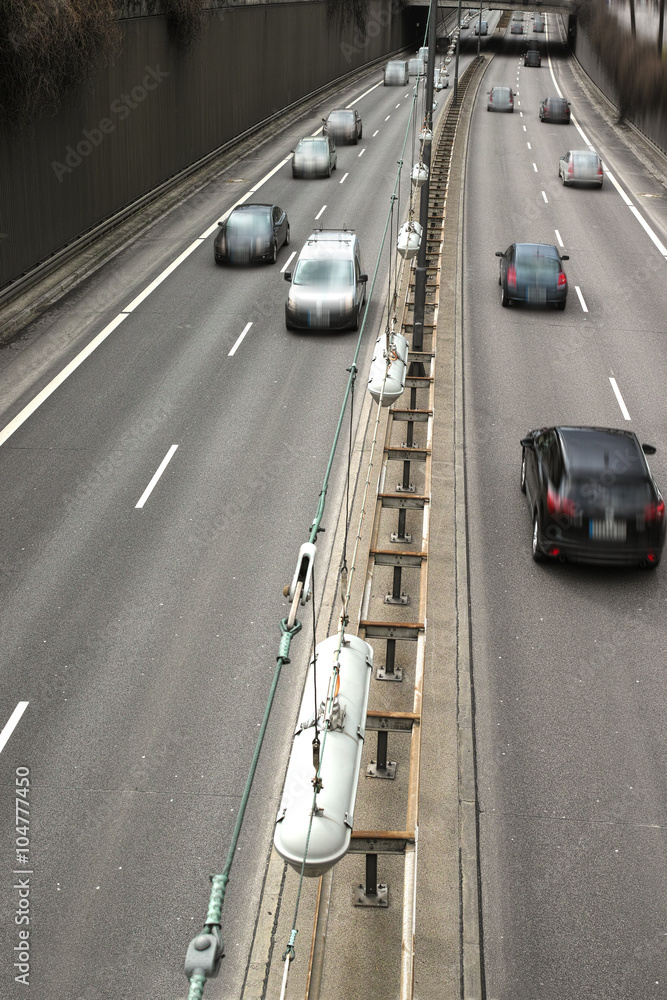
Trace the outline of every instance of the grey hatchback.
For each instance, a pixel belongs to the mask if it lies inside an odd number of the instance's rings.
[[[354,109],[338,109],[330,112],[327,118],[323,119],[324,123],[323,134],[332,137],[336,143],[348,143],[357,144],[362,137],[363,132],[361,115]]]
[[[514,97],[512,88],[501,86],[495,86],[488,92],[487,111],[509,112],[513,112],[514,108]]]
[[[601,188],[603,184],[603,170],[602,163],[597,153],[589,150],[570,150],[559,161],[559,175],[564,186],[577,184],[594,185]]]
[[[547,97],[540,102],[539,118],[543,122],[548,122],[570,124],[570,104],[566,99],[559,97]]]
[[[497,251],[496,256],[500,258],[500,270],[498,282],[502,289],[501,304],[505,307],[514,301],[537,305],[542,304],[552,304],[561,310],[565,309],[568,289],[567,280],[561,261],[570,259],[567,254],[560,255],[557,246],[537,243],[514,243],[505,252]]]
[[[309,136],[301,139],[293,153],[292,166],[292,174],[294,178],[329,177],[337,165],[337,154],[334,140],[329,136]]]

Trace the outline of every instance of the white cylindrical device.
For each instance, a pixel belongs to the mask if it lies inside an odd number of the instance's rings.
[[[407,221],[400,229],[398,234],[397,247],[398,253],[405,259],[409,260],[414,258],[418,254],[422,233],[422,227],[418,222],[412,221]]]
[[[374,399],[379,402],[381,397],[383,406],[389,406],[397,400],[404,391],[408,361],[409,346],[407,339],[401,334],[395,333],[390,336],[389,347],[389,368],[387,368],[387,339],[384,335],[378,339],[370,368],[369,389]]]
[[[340,666],[338,687],[331,712],[330,686],[340,635],[333,635],[317,645],[315,662],[310,664],[299,715],[274,834],[274,845],[277,851],[294,870],[301,874],[309,829],[310,835],[304,869],[306,877],[319,877],[344,857],[349,848],[354,817],[354,810],[364,737],[373,658],[373,647],[355,635],[346,635],[338,659]],[[315,736],[315,674],[317,681],[317,732],[322,746],[320,775],[322,786],[316,797],[316,807],[313,812],[315,767],[313,761],[313,740]],[[326,711],[330,716],[330,723],[325,735],[324,728]]]

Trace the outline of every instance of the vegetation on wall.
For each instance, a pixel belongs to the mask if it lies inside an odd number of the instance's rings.
[[[579,5],[577,12],[578,22],[585,28],[592,47],[599,59],[602,67],[614,86],[619,102],[619,119],[632,118],[643,112],[667,112],[667,64],[658,55],[656,43],[636,38],[615,17],[603,0],[586,0]]]
[[[367,25],[368,9],[368,0],[326,0],[328,18],[339,17],[344,27],[352,21],[357,32],[361,33],[365,33]]]
[[[67,92],[84,81],[116,54],[120,36],[117,17],[118,7],[116,0],[0,0],[0,127],[14,128],[29,124],[42,116],[55,113]],[[147,7],[150,13],[166,13],[170,36],[182,48],[191,44],[200,32],[204,0],[149,0]]]

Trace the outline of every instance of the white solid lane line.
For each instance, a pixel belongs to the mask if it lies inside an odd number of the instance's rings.
[[[625,420],[631,420],[630,415],[622,396],[620,390],[614,377],[610,377],[609,380]]]
[[[121,312],[46,386],[35,396],[33,400],[24,407],[0,432],[0,447],[32,414],[103,341],[127,318],[127,314]]]
[[[315,218],[317,220],[319,219],[326,209],[327,206],[326,203],[318,213]]]
[[[280,273],[284,273],[286,271],[296,254],[296,251],[293,251],[288,258],[286,262],[282,268],[281,267]]]
[[[349,175],[349,174],[347,171],[342,177],[339,182],[339,184],[345,183],[344,182]]]
[[[634,205],[630,205],[630,210],[637,219],[660,253],[667,259],[667,248],[659,239]]]
[[[147,501],[173,455],[177,449],[178,445],[172,445],[145,490],[137,504],[135,505],[135,509],[141,509]]]
[[[554,230],[559,245],[562,249],[564,246],[564,244],[562,240],[558,229]]]
[[[579,299],[583,312],[587,313],[588,309],[587,307],[579,286],[575,286],[575,290]]]
[[[121,311],[124,313],[130,313],[148,297],[190,254],[202,244],[202,239],[198,238],[184,251],[166,268],[137,296]]]
[[[5,746],[19,722],[29,703],[28,701],[20,701],[17,705],[9,719],[0,733],[0,751],[1,753]]]
[[[228,355],[230,357],[234,356],[238,348],[247,334],[254,322],[250,321],[246,325],[234,344]]]
[[[373,91],[378,87],[383,84],[383,79],[357,97],[351,103],[346,106],[347,109],[352,108],[355,104]]]

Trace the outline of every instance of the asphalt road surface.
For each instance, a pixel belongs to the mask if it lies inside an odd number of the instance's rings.
[[[564,58],[543,59],[541,68],[524,68],[520,55],[523,39],[508,35],[478,94],[467,161],[465,244],[465,385],[471,601],[486,994],[489,1000],[628,1000],[667,996],[667,753],[664,657],[667,644],[665,569],[649,572],[534,563],[531,556],[531,517],[519,488],[520,438],[532,428],[560,423],[589,424],[631,429],[659,449],[650,464],[659,485],[667,489],[667,420],[664,409],[667,215],[663,187],[643,166],[585,97]],[[516,241],[552,242],[568,253],[569,296],[565,312],[501,305],[496,252]],[[563,188],[558,177],[558,158],[568,149],[586,148],[589,140],[625,193],[625,201],[607,176],[602,191]],[[542,124],[538,116],[540,98],[557,94],[556,84],[571,103],[578,127]],[[518,93],[514,115],[487,114],[485,93],[491,84],[511,85]],[[662,253],[626,202],[633,204],[663,245]],[[629,420],[612,389],[615,378]],[[554,39],[555,16],[548,15],[550,38]]]

